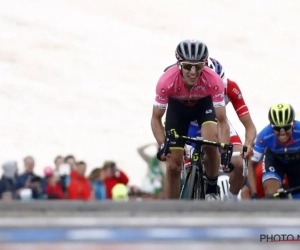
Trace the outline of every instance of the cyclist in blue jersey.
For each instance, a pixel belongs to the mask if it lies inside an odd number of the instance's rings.
[[[289,187],[292,188],[300,185],[300,121],[295,120],[295,112],[293,108],[290,104],[280,103],[272,106],[269,111],[268,116],[270,123],[261,131],[257,137],[254,149],[254,155],[249,162],[248,172],[248,180],[251,190],[252,198],[257,198],[257,193],[255,177],[256,176],[255,169],[261,160],[263,161],[262,174],[262,181],[265,195],[271,195],[277,192],[282,186],[282,183],[285,173],[289,181]],[[296,190],[292,195],[294,199],[300,199],[300,192]]]

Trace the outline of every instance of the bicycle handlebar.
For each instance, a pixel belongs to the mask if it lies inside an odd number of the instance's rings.
[[[207,145],[219,147],[228,151],[230,155],[229,163],[233,152],[232,151],[233,145],[229,143],[229,144],[217,142],[215,142],[203,139],[204,138],[194,138],[186,136],[182,136],[178,135],[175,129],[171,129],[171,130],[166,132],[167,135],[165,140],[163,150],[162,149],[163,155],[166,155],[167,150],[168,150],[171,139],[175,139],[175,140],[179,139],[183,139],[187,141],[193,142],[199,145]],[[247,147],[245,146],[243,146],[243,153],[247,152]]]
[[[264,199],[271,199],[282,198],[286,198],[287,195],[295,191],[296,191],[300,190],[300,186],[296,186],[298,187],[290,188],[291,189],[286,189],[286,190],[282,188],[276,191],[278,192],[271,195],[265,196]]]

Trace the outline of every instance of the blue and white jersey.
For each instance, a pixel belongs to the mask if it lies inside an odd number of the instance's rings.
[[[254,155],[251,160],[257,162],[261,160],[263,155],[266,148],[268,148],[275,154],[277,158],[283,162],[297,161],[300,160],[300,121],[295,121],[294,127],[290,141],[284,145],[278,141],[278,139],[274,133],[271,125],[266,126],[257,136],[254,148]]]

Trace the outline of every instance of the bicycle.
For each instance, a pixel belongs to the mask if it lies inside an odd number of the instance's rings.
[[[271,195],[266,196],[263,198],[261,199],[288,199],[288,195],[295,191],[300,191],[300,186],[298,186],[296,187],[287,189],[283,189],[283,188],[277,190],[277,193],[275,193]]]
[[[167,134],[163,150],[164,155],[167,150],[171,139],[183,139],[190,142],[195,142],[196,146],[192,155],[190,169],[188,169],[183,186],[182,186],[180,194],[180,199],[196,199],[205,199],[205,171],[204,167],[202,163],[202,157],[204,154],[202,146],[207,145],[219,147],[223,149],[227,150],[228,158],[228,163],[230,163],[233,152],[233,144],[228,144],[209,141],[202,138],[193,138],[186,136],[179,136],[174,129],[169,130]],[[245,147],[244,151],[248,149]]]

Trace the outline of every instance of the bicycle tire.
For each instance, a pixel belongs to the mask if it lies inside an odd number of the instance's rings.
[[[195,190],[196,173],[197,166],[193,164],[192,167],[188,182],[187,181],[188,190],[187,199],[193,200],[192,199],[194,198]]]
[[[187,183],[190,176],[190,172],[189,171],[186,175],[186,177],[182,186],[181,187],[180,195],[179,199],[183,199],[186,200],[187,198],[188,192]]]
[[[203,172],[198,170],[197,173],[196,178],[194,191],[194,195],[195,199],[200,200],[206,199],[205,198],[205,182],[203,174]],[[201,165],[200,167],[202,167]]]

